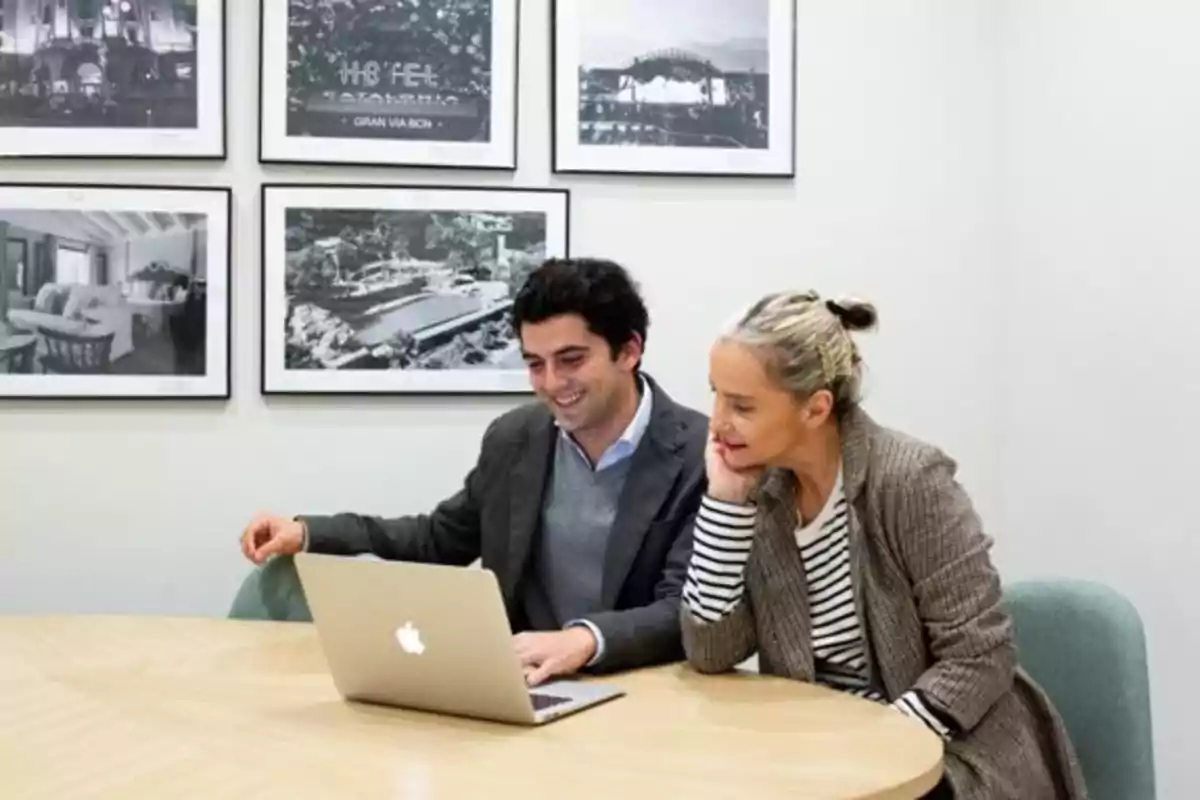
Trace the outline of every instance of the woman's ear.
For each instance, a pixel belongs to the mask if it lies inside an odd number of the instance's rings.
[[[813,429],[819,427],[827,421],[832,414],[834,401],[832,393],[825,388],[812,394],[805,403],[804,420],[806,427]]]

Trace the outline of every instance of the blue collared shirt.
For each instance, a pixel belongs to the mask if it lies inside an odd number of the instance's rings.
[[[649,425],[652,408],[652,392],[640,376],[641,397],[638,407],[633,418],[620,437],[604,451],[594,465],[593,470],[598,472],[620,463],[634,454]],[[575,450],[580,456],[590,463],[589,458],[578,443],[565,431],[560,430],[560,434]]]
[[[594,466],[594,471],[601,471],[611,467],[633,456],[647,429],[650,421],[653,401],[651,389],[643,378],[639,377],[639,386],[641,390],[641,398],[634,417],[619,438],[603,452]],[[604,639],[598,627],[586,619],[570,620],[564,627],[585,626],[592,632],[597,644],[596,653],[586,666],[592,666],[602,659],[605,649]],[[560,431],[560,435],[566,439],[583,459],[590,460],[582,449],[566,431]]]

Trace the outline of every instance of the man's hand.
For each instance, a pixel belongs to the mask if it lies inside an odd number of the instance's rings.
[[[585,626],[576,626],[563,631],[549,632],[526,632],[515,635],[514,642],[516,652],[525,671],[528,686],[538,686],[553,677],[570,675],[584,667],[595,655],[598,643],[591,631]]]
[[[304,541],[304,527],[302,523],[290,518],[266,515],[259,515],[243,531],[241,537],[241,546],[243,554],[255,564],[262,564],[272,555],[293,555],[302,549]]]

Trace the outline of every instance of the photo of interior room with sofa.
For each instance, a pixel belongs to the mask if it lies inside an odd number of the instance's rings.
[[[207,215],[158,211],[0,209],[0,373],[23,373],[149,375],[205,375],[207,300]]]

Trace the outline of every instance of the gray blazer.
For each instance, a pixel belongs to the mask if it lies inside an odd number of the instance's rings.
[[[854,410],[843,420],[843,479],[847,500],[854,593],[865,632],[871,684],[891,701],[912,688],[958,727],[956,735],[946,746],[946,778],[958,800],[1083,800],[1087,795],[1079,764],[1062,720],[1044,692],[1018,667],[1011,620],[1003,609],[1001,581],[988,556],[992,543],[955,475],[956,464],[939,449],[877,425],[862,410]],[[742,605],[725,618],[708,625],[684,611],[681,615],[686,656],[699,672],[727,671],[757,651],[762,672],[811,682],[814,678],[805,577],[794,535],[797,522],[793,477],[785,471],[770,471],[760,485],[755,500],[759,507],[756,534],[746,571],[746,598]]]
[[[628,669],[683,659],[678,610],[687,565],[690,558],[693,521],[706,486],[704,452],[707,436],[707,417],[674,402],[649,376],[644,376],[654,396],[650,421],[632,461],[606,550],[602,582],[603,611],[585,617],[601,630],[606,651],[595,672]],[[500,416],[486,429],[477,461],[458,493],[438,504],[431,513],[387,519],[350,513],[298,517],[306,523],[310,551],[347,555],[373,553],[381,558],[465,566],[481,558],[482,566],[496,572],[512,627],[517,631],[530,628],[523,606],[523,586],[539,528],[543,495],[548,483],[558,429],[549,411],[539,402],[530,402]]]

